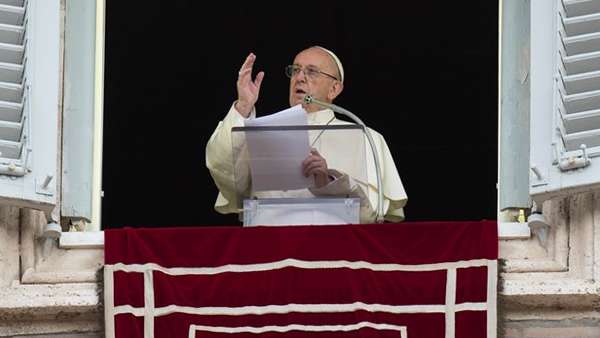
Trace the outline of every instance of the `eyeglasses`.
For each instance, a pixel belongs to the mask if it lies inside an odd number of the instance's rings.
[[[285,72],[288,77],[291,78],[297,75],[302,71],[304,72],[305,76],[314,81],[319,75],[324,75],[333,79],[339,81],[338,78],[330,74],[321,71],[317,68],[313,66],[309,66],[304,68],[299,65],[289,65],[285,67]]]

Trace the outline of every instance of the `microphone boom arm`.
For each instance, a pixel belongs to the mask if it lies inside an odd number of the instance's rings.
[[[308,104],[315,104],[322,107],[328,108],[336,112],[348,117],[358,124],[362,126],[363,128],[372,151],[375,166],[377,183],[378,197],[376,213],[376,223],[383,223],[384,219],[383,202],[383,190],[381,178],[380,164],[377,151],[375,147],[374,141],[370,132],[366,125],[355,115],[351,112],[334,104],[321,101],[314,98],[310,95],[306,95],[304,98],[304,102]]]

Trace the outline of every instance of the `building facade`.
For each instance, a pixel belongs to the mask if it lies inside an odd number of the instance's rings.
[[[83,337],[103,337],[102,285],[103,235],[99,228],[101,155],[104,22],[104,0],[0,0],[0,272],[0,336]],[[600,188],[600,16],[600,0],[502,0],[500,4],[500,102],[499,217],[500,251],[498,322],[498,337],[515,338],[552,337],[600,337]]]

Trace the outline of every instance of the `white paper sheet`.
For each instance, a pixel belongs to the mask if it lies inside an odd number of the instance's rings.
[[[310,154],[308,130],[288,130],[262,131],[246,131],[246,140],[249,152],[252,181],[252,187],[254,191],[284,190],[306,189],[313,184],[313,177],[306,178],[302,173],[302,162]],[[302,126],[307,125],[307,114],[300,104],[290,108],[274,114],[246,121],[244,126],[251,127],[274,126]]]

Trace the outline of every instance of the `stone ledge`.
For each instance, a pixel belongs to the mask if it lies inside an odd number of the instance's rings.
[[[523,309],[523,307],[560,308],[596,308],[600,303],[600,285],[594,281],[578,279],[548,280],[541,280],[529,279],[527,280],[501,280],[499,287],[499,299],[505,309]]]
[[[87,271],[82,271],[38,272],[31,268],[25,271],[22,276],[20,281],[24,284],[49,284],[72,283],[95,283],[98,279],[98,271],[89,270]]]
[[[45,320],[26,321],[0,322],[0,337],[11,337],[16,336],[24,338],[26,337],[47,338],[65,338],[70,337],[77,338],[97,338],[104,337],[102,317],[98,314],[97,316],[83,319],[63,321],[59,320]]]
[[[62,249],[104,249],[104,231],[83,231],[81,232],[63,232],[59,240],[59,247]]]
[[[16,284],[10,287],[0,289],[0,322],[31,320],[38,318],[53,319],[60,318],[62,322],[66,319],[81,317],[87,314],[94,316],[100,315],[102,312],[101,308],[102,304],[101,299],[102,285],[94,283],[73,283],[71,284],[44,284],[32,285]]]
[[[545,308],[523,307],[516,309],[508,309],[504,308],[502,302],[499,305],[499,320],[506,322],[513,322],[539,320],[550,321],[575,320],[600,320],[600,313],[592,308],[584,309],[586,308]]]
[[[596,338],[600,336],[600,322],[596,319],[582,319],[578,320],[566,319],[561,320],[532,320],[508,322],[502,327],[503,337],[509,338],[563,337],[592,338]]]
[[[549,272],[569,272],[569,267],[564,263],[550,259],[508,259],[503,261],[502,271],[505,273],[520,273],[524,274],[526,273]]]

